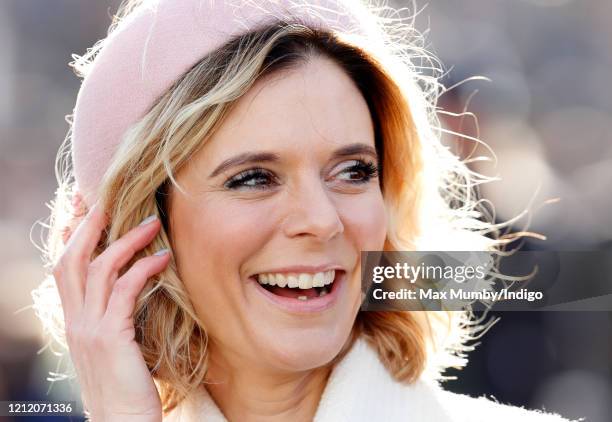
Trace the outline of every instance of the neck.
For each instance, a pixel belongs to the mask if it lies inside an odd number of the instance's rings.
[[[228,359],[226,353],[222,360],[211,350],[207,378],[206,389],[228,421],[312,421],[330,373],[332,368],[326,366],[306,371],[294,372],[283,372],[258,368],[251,362],[242,362],[238,359]]]

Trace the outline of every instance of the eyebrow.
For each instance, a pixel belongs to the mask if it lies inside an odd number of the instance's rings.
[[[276,162],[280,161],[280,157],[278,154],[270,152],[245,152],[225,160],[211,173],[209,177],[212,178],[222,173],[232,167],[248,164],[267,162]],[[370,155],[374,158],[379,159],[375,148],[369,145],[360,143],[354,143],[342,147],[333,152],[331,159],[333,159],[360,154]]]

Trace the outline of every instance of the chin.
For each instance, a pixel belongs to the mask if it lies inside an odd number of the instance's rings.
[[[276,298],[253,279],[247,285],[248,305],[243,308],[250,340],[257,352],[252,353],[257,359],[257,364],[279,371],[287,371],[291,372],[309,370],[326,365],[335,358],[342,349],[350,335],[360,306],[361,292],[359,281],[353,274],[339,272],[333,282],[329,294],[321,300],[311,300],[304,302],[296,299]],[[311,308],[305,307],[312,304],[316,305]]]
[[[298,329],[292,328],[278,329],[273,332],[262,333],[259,337],[260,349],[259,357],[267,356],[264,360],[269,365],[280,371],[288,371],[292,372],[309,370],[326,365],[337,356],[349,337],[354,321],[354,317],[333,325],[306,327]]]
[[[295,372],[309,370],[323,366],[329,363],[340,351],[346,339],[339,340],[341,341],[328,340],[324,342],[318,341],[296,341],[291,344],[279,344],[269,350],[270,355],[273,359],[274,365],[280,370],[285,370]]]

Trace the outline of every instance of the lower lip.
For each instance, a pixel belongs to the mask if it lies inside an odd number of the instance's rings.
[[[346,271],[337,271],[331,290],[326,295],[304,300],[279,296],[274,294],[262,287],[255,277],[248,278],[255,286],[257,291],[261,293],[266,299],[274,305],[290,313],[301,314],[306,314],[322,312],[332,307],[337,302],[338,298],[344,290],[346,282]]]

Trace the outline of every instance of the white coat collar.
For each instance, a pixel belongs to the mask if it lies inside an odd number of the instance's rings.
[[[380,361],[377,354],[365,340],[360,338],[356,340],[350,351],[332,370],[314,418],[314,422],[371,421],[375,420],[388,421],[417,421],[428,420],[442,422],[453,421],[441,402],[438,392],[440,388],[435,383],[421,380],[409,385],[399,383],[393,379]],[[228,422],[205,389],[201,387],[184,400],[180,405],[164,418],[164,422],[191,422],[195,421],[218,422]]]

